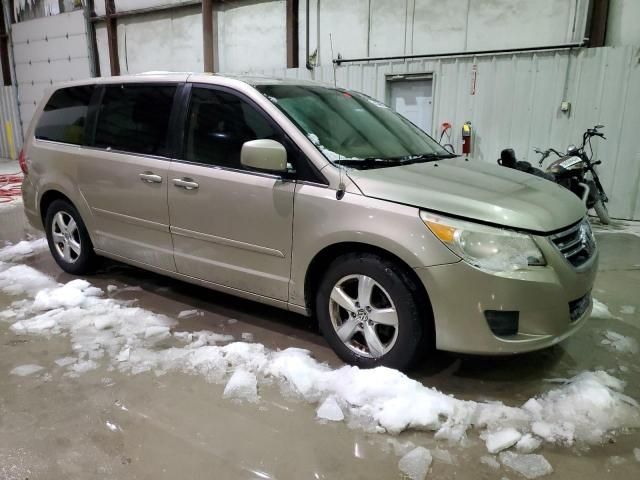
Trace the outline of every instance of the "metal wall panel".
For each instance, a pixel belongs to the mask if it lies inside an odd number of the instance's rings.
[[[448,122],[453,125],[453,142],[459,152],[461,141],[460,132],[463,122],[471,121],[474,127],[473,160],[495,162],[502,148],[511,147],[515,149],[519,159],[537,164],[537,156],[533,151],[533,147],[565,149],[569,143],[579,143],[584,130],[597,124],[605,125],[606,141],[595,139],[593,143],[596,158],[604,162],[599,168],[605,188],[611,197],[609,209],[613,217],[640,220],[640,143],[636,139],[640,125],[640,52],[637,47],[627,46],[575,50],[418,60],[373,62],[346,65],[335,68],[337,85],[361,91],[388,103],[388,76],[412,73],[432,73],[434,78],[434,131],[427,132],[437,137],[441,123]],[[287,70],[279,69],[260,72],[269,75],[315,80],[333,83],[334,71],[332,67],[320,67],[311,72],[304,68]],[[572,102],[570,114],[559,111],[562,100]],[[477,70],[475,94],[472,94],[472,78],[474,65]]]
[[[17,101],[17,92],[15,86],[4,86],[0,88],[0,118],[2,122],[0,126],[0,158],[9,158],[15,161],[22,146],[22,134],[20,126],[20,119]]]
[[[84,14],[82,10],[21,22],[13,25],[11,31],[15,64],[15,71],[18,87],[18,100],[23,133],[27,129],[37,105],[46,90],[57,82],[87,78],[91,76],[91,63],[89,54]]]

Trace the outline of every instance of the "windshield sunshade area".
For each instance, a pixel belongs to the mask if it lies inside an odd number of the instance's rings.
[[[319,86],[297,85],[260,85],[255,87],[288,116],[331,162],[364,168],[395,165],[401,163],[409,163],[453,156],[434,140],[403,117],[382,103],[365,95],[345,90]]]

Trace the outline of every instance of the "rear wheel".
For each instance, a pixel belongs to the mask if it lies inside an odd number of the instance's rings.
[[[605,225],[610,225],[611,221],[606,204],[601,200],[603,199],[598,199],[593,208],[599,218],[601,223]]]
[[[86,228],[76,208],[70,203],[64,200],[55,200],[48,208],[45,220],[46,234],[50,251],[56,262],[64,271],[76,275],[88,273],[93,270],[97,258]]]
[[[321,331],[332,348],[346,362],[363,367],[385,366],[402,370],[409,368],[428,346],[427,335],[428,330],[424,312],[425,306],[419,306],[417,285],[400,267],[377,254],[346,254],[338,258],[330,265],[321,283],[316,300],[316,310]]]

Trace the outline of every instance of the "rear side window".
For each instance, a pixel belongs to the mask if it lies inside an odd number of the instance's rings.
[[[84,144],[85,138],[85,126],[88,107],[94,89],[92,85],[59,89],[53,93],[46,105],[36,126],[35,135],[38,139],[55,141],[78,145]]]
[[[136,85],[106,86],[106,88],[98,116],[94,145],[99,147],[135,153],[157,155],[163,156],[168,155],[168,141],[167,137],[169,121],[173,99],[176,90],[176,86]]]

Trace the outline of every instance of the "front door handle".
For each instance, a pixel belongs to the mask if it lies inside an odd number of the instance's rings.
[[[162,177],[159,175],[154,174],[151,172],[146,172],[139,174],[140,179],[145,182],[148,183],[162,183]]]
[[[183,178],[174,178],[173,180],[173,184],[177,187],[183,188],[187,190],[192,190],[197,189],[199,188],[199,184],[195,182],[190,178],[185,177]]]

